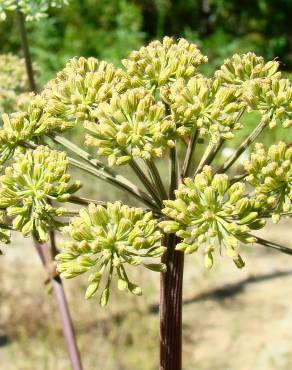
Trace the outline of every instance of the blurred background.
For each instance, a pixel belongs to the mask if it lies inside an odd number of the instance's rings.
[[[266,60],[277,58],[286,77],[290,78],[292,70],[291,0],[244,0],[240,1],[216,0],[81,0],[71,0],[69,6],[51,10],[48,17],[38,22],[27,23],[32,54],[38,76],[38,86],[43,86],[73,56],[92,56],[118,64],[131,51],[150,41],[167,35],[186,38],[198,44],[204,54],[208,55],[210,61],[202,70],[209,75],[233,54],[251,51],[264,56]],[[185,272],[184,307],[184,370],[290,370],[292,366],[292,258],[253,245],[243,252],[247,267],[238,271],[229,260],[221,258],[210,272],[205,272],[199,256],[188,257]],[[0,370],[69,370],[70,366],[62,338],[58,314],[49,287],[43,284],[47,277],[29,240],[15,234],[12,244],[4,248],[5,256],[0,257]],[[108,309],[101,309],[96,298],[88,302],[83,299],[86,283],[86,277],[65,283],[85,370],[153,370],[158,368],[158,317],[159,279],[157,274],[144,272],[135,279],[144,287],[144,296],[136,298],[114,291]],[[12,12],[5,22],[0,22],[0,113],[14,111],[26,96],[17,97],[28,89],[23,62],[5,54],[10,53],[21,56],[19,36]],[[122,195],[82,174],[84,185],[83,193],[104,200],[122,199]],[[268,225],[261,235],[292,248],[292,223],[283,222],[279,225]],[[271,143],[282,138],[289,140],[279,128],[265,134],[258,140]],[[239,132],[232,145],[236,146],[258,117],[253,115],[245,116],[245,128]],[[84,141],[77,130],[72,137],[79,143]]]

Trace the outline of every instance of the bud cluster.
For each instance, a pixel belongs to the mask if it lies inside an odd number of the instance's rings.
[[[175,200],[168,200],[164,201],[165,208],[161,211],[171,219],[160,222],[160,227],[167,233],[175,233],[178,237],[182,239],[182,243],[177,244],[176,249],[189,254],[197,251],[200,245],[205,244],[205,264],[206,268],[211,268],[213,264],[213,253],[219,246],[219,252],[223,246],[227,255],[232,258],[237,267],[243,267],[244,263],[237,251],[239,242],[248,243],[252,243],[256,240],[249,235],[251,229],[259,229],[263,227],[266,222],[258,217],[261,210],[261,204],[253,199],[249,198],[246,194],[245,184],[239,182],[235,183],[231,186],[227,175],[223,174],[218,174],[214,175],[211,167],[205,166],[202,172],[194,177],[194,179],[186,178],[175,192]]]
[[[148,259],[160,257],[165,252],[165,248],[160,245],[162,234],[157,229],[157,221],[153,219],[151,212],[145,213],[141,208],[131,208],[118,202],[108,203],[106,207],[90,204],[87,209],[80,210],[79,216],[72,219],[70,225],[64,228],[64,232],[72,237],[73,241],[64,242],[62,252],[57,257],[57,264],[63,278],[72,278],[91,270],[88,280],[89,284],[86,293],[86,298],[91,298],[97,291],[103,277],[105,282],[100,299],[101,306],[107,305],[109,297],[111,280],[115,275],[118,281],[118,288],[138,295],[142,293],[141,288],[130,281],[126,272],[125,265],[138,266],[142,264],[147,268],[156,271],[164,271],[166,267],[162,264],[147,263]]]
[[[291,82],[287,79],[280,79],[268,78],[266,79],[257,79],[250,81],[244,86],[243,93],[243,98],[251,110],[256,110],[261,113],[263,122],[267,122],[271,128],[275,127],[280,122],[284,128],[288,128],[292,126],[292,89]]]
[[[47,232],[49,228],[58,228],[60,224],[54,217],[63,215],[66,210],[63,208],[56,208],[50,203],[53,201],[62,202],[67,201],[71,194],[80,188],[81,184],[77,181],[69,185],[70,175],[67,174],[68,160],[65,153],[51,150],[47,147],[43,146],[39,146],[36,150],[23,153],[15,153],[15,160],[11,166],[5,168],[5,174],[0,177],[0,209],[7,211],[7,215],[13,219],[13,229],[21,231],[24,236],[33,235],[35,239],[41,242],[46,241],[48,236]]]
[[[223,84],[228,84],[240,85],[244,82],[250,80],[269,77],[274,78],[280,78],[281,74],[278,70],[279,66],[279,62],[275,61],[270,61],[266,63],[262,57],[257,57],[254,53],[250,52],[243,55],[236,54],[230,59],[224,60],[224,63],[219,70],[215,72],[215,77],[219,79]]]
[[[149,45],[131,53],[128,59],[123,60],[122,62],[130,76],[139,80],[147,89],[152,90],[152,88],[160,87],[173,82],[180,77],[187,79],[196,74],[197,68],[200,65],[208,61],[207,57],[202,55],[200,51],[195,44],[191,44],[186,40],[182,38],[176,43],[171,37],[164,37],[162,42],[158,41],[152,41]]]
[[[47,12],[50,7],[60,7],[69,3],[69,0],[10,0],[0,0],[0,19],[5,20],[7,11],[13,11],[18,9],[24,14],[27,21],[38,20],[47,16]]]
[[[47,101],[47,111],[53,115],[68,121],[75,123],[89,121],[95,121],[95,110],[101,102],[109,100],[112,96],[113,92],[120,93],[124,91],[128,88],[130,83],[126,76],[125,72],[120,69],[115,68],[114,65],[103,61],[101,62],[94,58],[85,58],[81,57],[71,59],[66,65],[64,69],[58,73],[56,78],[48,83],[43,93]]]
[[[101,103],[95,112],[98,123],[89,122],[85,123],[85,127],[92,134],[87,136],[86,144],[92,146],[98,147],[97,155],[108,156],[109,165],[121,165],[129,162],[133,156],[136,156],[145,159],[152,157],[161,157],[165,148],[174,146],[175,126],[174,122],[167,116],[164,104],[161,102],[156,103],[152,95],[143,87],[128,90],[122,94],[114,94],[111,100],[108,102]]]
[[[173,115],[173,118],[177,125],[177,130],[180,135],[190,135],[192,131],[197,129],[202,137],[209,137],[211,141],[216,143],[220,138],[231,139],[234,137],[233,131],[242,128],[239,119],[241,110],[243,109],[245,104],[239,99],[238,88],[234,86],[221,86],[218,79],[210,79],[198,74],[187,82],[182,79],[180,79],[170,87],[168,97]]]
[[[18,95],[24,92],[27,88],[28,83],[27,78],[24,59],[12,54],[1,54],[0,57],[0,114],[7,113],[13,111],[17,108],[17,99]],[[38,69],[34,66],[34,72]]]
[[[255,144],[255,151],[250,155],[250,160],[245,163],[245,168],[249,174],[247,180],[251,185],[255,187],[255,193],[259,200],[269,209],[273,211],[273,219],[276,223],[280,218],[281,213],[292,212],[292,147],[288,147],[284,142],[280,142],[276,145],[272,145],[267,151],[262,144]]]
[[[46,107],[46,100],[38,95],[32,98],[28,97],[29,103],[24,105],[25,110],[15,113],[2,115],[3,126],[0,130],[0,163],[2,163],[12,155],[16,147],[22,143],[22,142],[31,140],[45,134],[63,131],[69,127],[69,123],[59,118],[53,116],[45,111]]]

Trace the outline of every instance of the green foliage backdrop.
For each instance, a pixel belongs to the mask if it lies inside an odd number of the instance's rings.
[[[71,0],[69,5],[59,9],[51,8],[49,17],[39,22],[30,22],[29,27],[33,55],[42,72],[41,81],[46,82],[71,56],[94,56],[101,59],[105,59],[116,63],[124,57],[130,50],[138,48],[141,44],[155,38],[160,38],[164,35],[183,37],[196,42],[200,39],[199,45],[212,63],[206,67],[210,70],[220,65],[225,57],[235,52],[246,52],[250,50],[262,55],[268,60],[278,57],[283,64],[282,69],[291,70],[292,66],[292,57],[291,53],[292,37],[289,31],[289,15],[292,11],[292,2],[288,0],[245,0],[241,2],[226,0],[84,0]],[[13,13],[7,15],[9,24],[0,23],[1,53],[13,52],[18,53],[19,49],[19,43]]]

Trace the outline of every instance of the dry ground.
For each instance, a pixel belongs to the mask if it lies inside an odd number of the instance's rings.
[[[292,370],[292,258],[254,245],[245,255],[246,267],[238,271],[229,260],[222,258],[211,272],[205,272],[198,257],[192,256],[188,258],[185,273],[184,310],[183,322],[184,328],[184,370]],[[69,370],[70,368],[62,339],[58,315],[55,311],[54,299],[44,286],[45,275],[35,253],[28,240],[17,239],[13,246],[7,248],[4,256],[0,257],[0,370]],[[85,370],[157,370],[158,346],[158,316],[157,307],[159,278],[154,272],[136,276],[145,288],[143,297],[135,298],[115,292],[107,309],[101,309],[96,299],[87,302],[83,300],[85,279],[66,282],[66,289],[77,330],[78,340],[83,357]],[[292,247],[292,227],[284,223],[279,225],[268,227],[265,236]]]

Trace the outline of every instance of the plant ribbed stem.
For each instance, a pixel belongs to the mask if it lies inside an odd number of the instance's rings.
[[[184,257],[184,253],[175,250],[175,246],[177,242],[177,237],[172,234],[165,237],[165,246],[167,247],[167,251],[161,261],[167,265],[167,271],[161,275],[160,306],[160,370],[182,370],[182,291],[183,279]]]
[[[57,305],[61,320],[63,334],[71,363],[72,370],[82,370],[82,364],[77,344],[73,325],[68,306],[62,282],[59,276],[53,273],[52,272],[54,265],[53,261],[57,253],[55,242],[55,236],[54,231],[50,231],[50,245],[42,245],[34,241],[34,245],[39,255],[43,265],[47,270],[49,274]],[[17,8],[17,18],[23,52],[24,54],[30,91],[37,93],[37,91],[31,57],[27,35],[23,14]]]
[[[64,338],[67,348],[71,363],[72,370],[82,370],[82,365],[81,360],[76,341],[75,333],[66,298],[62,282],[59,276],[55,275],[55,270],[53,262],[54,258],[57,253],[55,242],[55,237],[54,232],[50,232],[50,248],[48,248],[48,245],[42,245],[35,242],[35,247],[37,250],[43,265],[48,271],[50,280],[56,300],[57,305],[62,325],[62,329]]]
[[[31,57],[28,40],[23,15],[19,9],[17,9],[16,12],[18,25],[20,33],[21,40],[21,44],[24,55],[29,86],[30,91],[36,93],[37,91],[36,85]]]
[[[255,140],[262,132],[267,126],[269,122],[261,121],[256,127],[250,134],[239,146],[236,150],[226,161],[218,170],[217,173],[225,173],[234,163],[248,147],[248,146],[252,144]]]
[[[184,257],[183,253],[174,249],[179,239],[173,234],[165,235],[165,245],[167,248],[167,252],[162,258],[162,262],[166,264],[167,268],[166,272],[161,274],[160,303],[160,370],[182,370],[182,293],[183,279]],[[177,187],[178,183],[178,172],[175,147],[170,150],[170,187],[169,196],[172,200],[174,196],[174,191]]]

